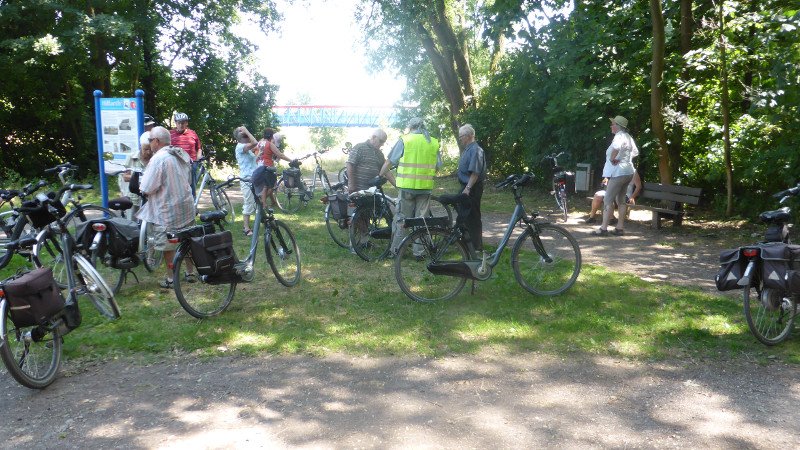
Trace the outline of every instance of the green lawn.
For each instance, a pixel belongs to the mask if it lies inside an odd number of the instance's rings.
[[[436,356],[492,350],[610,355],[642,359],[743,357],[760,360],[775,358],[800,363],[800,346],[795,338],[775,348],[765,348],[749,334],[738,299],[704,294],[698,290],[646,282],[636,277],[585,264],[576,285],[563,295],[549,299],[530,295],[515,283],[507,251],[492,279],[478,284],[473,296],[468,287],[454,300],[437,304],[418,304],[406,298],[397,287],[389,262],[367,263],[334,244],[324,226],[321,203],[315,199],[297,215],[278,215],[294,230],[301,249],[303,279],[297,287],[287,288],[276,282],[267,265],[262,248],[258,252],[256,283],[239,285],[231,308],[219,317],[198,321],[182,310],[172,292],[157,288],[158,277],[137,269],[141,283],[126,285],[118,298],[123,316],[116,323],[102,320],[89,304],[83,304],[84,325],[64,338],[68,358],[103,358],[134,354],[144,357],[178,353],[211,356],[223,354],[296,353],[323,355],[334,352],[361,355],[417,355]],[[484,198],[487,211],[510,212],[511,195],[488,188]],[[241,233],[241,222],[231,226],[242,258],[249,242]],[[549,204],[551,198],[540,194],[525,197],[530,207]],[[455,180],[442,182],[449,193]]]

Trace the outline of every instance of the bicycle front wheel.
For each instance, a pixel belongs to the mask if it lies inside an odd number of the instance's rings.
[[[268,228],[268,233],[265,234],[265,248],[267,260],[277,280],[283,285],[289,287],[296,285],[300,281],[301,273],[301,269],[300,252],[294,236],[286,224],[276,219]]]
[[[179,304],[192,316],[201,319],[211,317],[219,314],[226,310],[232,302],[235,292],[237,283],[232,278],[228,281],[209,282],[200,277],[192,278],[192,282],[185,278],[187,270],[187,264],[191,257],[191,252],[187,244],[176,254],[173,272],[173,287]]]
[[[91,251],[90,258],[90,262],[101,277],[105,280],[107,285],[111,288],[114,294],[118,293],[124,280],[122,269],[118,269],[106,264],[111,262],[106,259],[107,251],[102,245]]]
[[[744,313],[750,331],[761,343],[770,346],[780,343],[787,339],[791,333],[797,306],[795,297],[775,289],[764,288],[760,281],[757,286],[746,286],[743,291]]]
[[[538,295],[557,295],[569,289],[575,282],[580,272],[582,263],[580,250],[577,240],[566,230],[560,226],[545,223],[537,225],[539,234],[532,232],[530,227],[518,238],[512,251],[512,265],[515,277],[518,283],[529,292]]]
[[[350,242],[357,255],[362,259],[366,261],[374,261],[387,255],[390,248],[392,236],[392,219],[390,214],[386,211],[379,207],[377,210],[371,206],[363,206],[357,208],[353,215],[349,229],[350,237]]]
[[[161,264],[163,260],[163,251],[155,249],[155,224],[147,222],[142,222],[140,225],[140,239],[141,259],[147,271],[152,272],[156,270]]]
[[[225,190],[216,187],[211,190],[212,203],[217,210],[224,210],[228,213],[225,218],[226,222],[230,224],[234,224],[236,217],[234,208]]]
[[[453,298],[463,289],[467,279],[461,276],[453,275],[434,275],[428,268],[430,264],[448,264],[457,265],[469,259],[467,246],[460,240],[452,244],[448,244],[450,232],[446,230],[437,228],[420,228],[406,237],[401,243],[394,261],[395,278],[402,292],[414,301],[425,302],[443,301]]]
[[[42,389],[50,385],[55,379],[60,367],[62,352],[62,339],[58,331],[53,327],[40,326],[26,327],[17,327],[11,319],[10,310],[10,305],[6,299],[0,302],[1,331],[0,356],[10,375],[23,386],[33,389]]]
[[[88,296],[100,314],[109,319],[114,320],[120,317],[120,312],[112,290],[108,285],[103,278],[95,269],[90,262],[81,255],[77,254],[73,256],[77,270],[76,275],[76,282],[78,289],[78,294]]]
[[[298,211],[302,205],[302,194],[298,188],[291,188],[287,187],[284,179],[280,179],[275,189],[275,196],[280,210],[285,213],[294,213]]]
[[[334,242],[339,246],[343,248],[350,248],[349,231],[349,216],[337,220],[333,216],[330,203],[326,205],[324,214],[325,216],[326,227]]]
[[[55,280],[61,289],[65,289],[68,285],[67,273],[60,241],[60,237],[52,228],[45,228],[37,234],[36,242],[33,249],[33,262],[36,267],[47,267],[51,268]]]

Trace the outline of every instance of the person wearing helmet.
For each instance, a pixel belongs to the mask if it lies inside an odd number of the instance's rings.
[[[197,181],[197,166],[196,161],[202,157],[202,147],[201,142],[196,132],[188,127],[189,116],[185,113],[175,112],[173,119],[175,123],[175,128],[170,130],[170,134],[172,145],[183,149],[188,154],[191,161],[191,183],[192,195],[196,196],[195,188]]]

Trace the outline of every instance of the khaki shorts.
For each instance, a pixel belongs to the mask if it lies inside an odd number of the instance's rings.
[[[154,249],[162,251],[173,251],[177,249],[179,243],[169,243],[167,236],[168,230],[163,226],[157,224],[153,224]],[[179,230],[188,227],[194,224],[194,219],[192,221],[182,226],[174,228],[168,231]]]

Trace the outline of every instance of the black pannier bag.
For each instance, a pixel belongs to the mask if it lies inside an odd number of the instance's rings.
[[[573,194],[576,192],[575,183],[575,173],[571,172],[564,171],[560,171],[554,175],[554,182],[558,183],[563,182],[565,183],[565,191],[569,194]]]
[[[30,200],[23,202],[22,207],[29,209],[26,214],[32,225],[36,228],[42,228],[56,221],[59,217],[63,217],[66,213],[66,210],[59,200],[55,198],[56,194],[51,192],[47,194],[38,194],[36,200]]]
[[[348,216],[348,198],[347,194],[343,193],[337,193],[328,196],[328,202],[330,206],[330,212],[335,220],[340,220]]]
[[[108,232],[108,253],[117,258],[125,258],[134,256],[138,252],[140,227],[136,222],[122,217],[114,217],[107,220]]]
[[[775,289],[786,292],[790,291],[789,280],[789,276],[792,269],[796,269],[800,263],[800,246],[781,243],[769,243],[761,245],[762,272],[762,279],[765,287]]]
[[[61,292],[56,283],[50,268],[38,268],[26,273],[21,276],[6,283],[4,287],[5,295],[10,307],[11,318],[17,328],[44,324],[64,308],[65,302]]]
[[[742,277],[746,268],[747,260],[741,253],[741,248],[724,250],[720,252],[720,268],[718,273],[715,278],[716,287],[720,291],[724,291],[740,289],[744,288],[737,283]]]
[[[285,184],[287,188],[297,188],[301,186],[302,182],[300,169],[294,168],[288,168],[283,171],[283,176],[285,180]]]
[[[233,273],[235,264],[237,260],[233,247],[233,241],[231,232],[227,230],[220,232],[191,238],[191,243],[192,259],[200,275],[213,276],[216,278]]]

